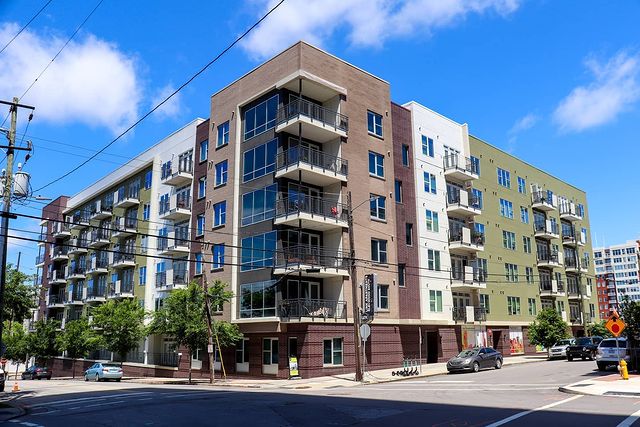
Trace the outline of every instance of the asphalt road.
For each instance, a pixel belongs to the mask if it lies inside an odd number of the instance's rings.
[[[444,427],[491,426],[628,426],[640,415],[640,399],[619,397],[599,397],[570,395],[559,392],[558,387],[597,375],[594,362],[578,362],[555,361],[508,366],[499,371],[491,370],[478,373],[441,376],[383,384],[318,390],[268,390],[199,386],[152,386],[130,383],[86,383],[77,381],[35,381],[21,382],[25,391],[20,397],[21,403],[30,406],[29,413],[6,424],[18,426],[111,426],[220,425],[225,427],[254,425],[263,426],[344,426],[348,425],[391,426],[415,425]]]

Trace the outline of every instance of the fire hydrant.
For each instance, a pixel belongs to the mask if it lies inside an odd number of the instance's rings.
[[[625,360],[621,360],[620,363],[620,373],[622,377],[623,380],[628,380],[629,378],[627,364]]]

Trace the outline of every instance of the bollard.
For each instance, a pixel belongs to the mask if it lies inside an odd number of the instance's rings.
[[[623,380],[628,380],[629,378],[627,364],[625,360],[621,360],[620,363],[620,372]]]

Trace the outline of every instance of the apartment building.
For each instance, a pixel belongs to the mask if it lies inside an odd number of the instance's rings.
[[[72,197],[60,197],[44,207],[40,250],[36,263],[43,292],[40,311],[42,316],[58,320],[63,330],[67,322],[90,314],[94,307],[110,299],[136,298],[147,311],[155,310],[169,291],[186,285],[190,277],[189,272],[191,201],[193,174],[193,156],[196,128],[203,119],[196,119]],[[127,361],[162,366],[178,366],[177,353],[171,349],[172,342],[168,338],[152,336],[144,340],[136,350],[127,356]],[[103,351],[93,356],[103,359],[114,356]]]
[[[598,292],[598,307],[601,312],[608,314],[611,309],[617,309],[623,298],[627,297],[634,301],[640,300],[640,290],[639,279],[640,265],[638,259],[640,248],[638,241],[631,240],[622,244],[603,247],[594,248],[593,256],[595,264],[595,272],[600,285]]]

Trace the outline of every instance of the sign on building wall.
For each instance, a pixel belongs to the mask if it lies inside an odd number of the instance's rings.
[[[462,336],[462,343],[463,349],[470,349],[476,347],[484,347],[489,346],[486,328],[483,326],[463,325],[461,330]]]
[[[521,327],[517,327],[509,326],[510,354],[524,354],[523,332]]]
[[[367,323],[372,321],[374,317],[375,307],[375,296],[374,292],[377,287],[377,274],[365,274],[362,286],[362,317],[361,319],[362,323]]]

